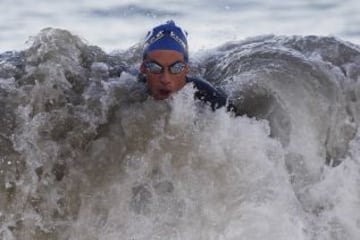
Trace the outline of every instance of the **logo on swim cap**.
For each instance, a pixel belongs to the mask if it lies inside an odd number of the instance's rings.
[[[181,27],[176,26],[174,21],[170,20],[163,24],[158,26],[149,31],[145,39],[143,51],[143,56],[144,56],[151,51],[156,50],[173,50],[182,53],[184,56],[185,61],[188,61],[188,51],[187,38],[187,33],[180,28]]]

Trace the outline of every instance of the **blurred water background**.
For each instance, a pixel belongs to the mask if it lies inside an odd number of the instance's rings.
[[[289,35],[332,35],[356,43],[360,43],[360,15],[360,2],[356,0],[293,0],[289,1],[261,0],[216,0],[212,1],[198,0],[194,1],[156,0],[151,1],[131,0],[106,0],[102,1],[88,0],[82,0],[76,1],[68,0],[53,2],[42,0],[33,1],[25,0],[1,0],[0,3],[3,10],[0,16],[0,52],[26,48],[25,42],[31,36],[35,36],[42,28],[53,27],[66,29],[86,40],[89,44],[96,45],[107,51],[126,49],[140,41],[148,30],[155,25],[161,23],[170,18],[174,19],[189,32],[190,50],[195,51],[199,49],[213,47],[230,40],[237,40],[264,34]]]

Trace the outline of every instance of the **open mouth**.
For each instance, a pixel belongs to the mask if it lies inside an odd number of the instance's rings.
[[[159,92],[162,97],[168,97],[171,93],[171,91],[166,89],[161,89]]]

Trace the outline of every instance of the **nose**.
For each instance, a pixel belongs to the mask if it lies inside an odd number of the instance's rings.
[[[171,76],[168,70],[166,68],[161,74],[160,81],[161,79],[161,83],[164,83],[162,84],[167,85],[171,83]]]

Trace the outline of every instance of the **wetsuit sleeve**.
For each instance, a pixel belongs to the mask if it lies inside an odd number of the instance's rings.
[[[215,110],[224,106],[226,106],[227,102],[227,98],[226,94],[217,89],[208,82],[204,80],[196,78],[187,77],[187,82],[192,82],[194,85],[197,91],[195,93],[195,98],[199,99],[210,104],[212,109]]]

